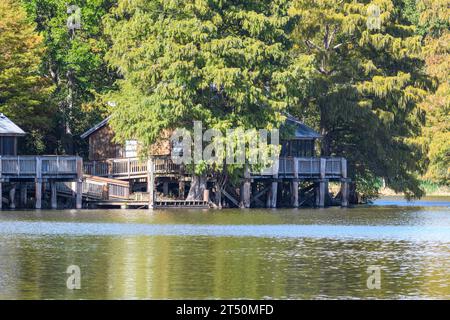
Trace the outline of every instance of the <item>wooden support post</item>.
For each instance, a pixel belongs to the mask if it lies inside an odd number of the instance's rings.
[[[251,181],[250,170],[248,164],[246,164],[244,170],[244,180],[243,184],[241,188],[241,200],[240,207],[243,208],[250,208],[251,200]]]
[[[14,182],[12,185],[11,183],[11,188],[9,194],[10,203],[10,207],[11,209],[15,209],[15,197],[16,189],[16,185]]]
[[[153,169],[154,169],[153,163],[153,159],[149,158],[147,162],[147,190],[149,194],[149,202],[148,207],[149,209],[153,209],[154,205],[154,199],[155,201],[154,194],[155,194],[154,189],[154,173]]]
[[[183,200],[184,200],[185,196],[185,182],[184,180],[180,180],[179,183],[179,198]]]
[[[343,178],[342,180],[341,178],[341,206],[344,207],[348,207],[349,187],[349,182],[347,178]]]
[[[278,185],[278,178],[279,164],[279,160],[277,159],[274,164],[273,167],[273,179],[274,179],[271,184],[271,208],[276,208],[277,206]]]
[[[164,196],[168,196],[169,194],[169,182],[165,181],[163,183],[163,192]]]
[[[42,207],[42,183],[41,179],[36,179],[35,186],[35,208],[37,209],[41,209]]]
[[[268,189],[266,199],[266,208],[270,208],[271,206],[272,192],[271,185]]]
[[[53,209],[57,209],[57,194],[56,181],[52,181],[50,184],[51,188],[51,208]]]
[[[349,181],[347,178],[347,161],[345,158],[341,158],[341,177],[342,175],[341,184],[341,205],[342,207],[346,207],[348,206],[349,188]]]
[[[83,164],[82,159],[81,157],[77,157],[76,163],[77,173],[76,193],[76,209],[81,209],[82,207],[82,200],[83,182],[83,173],[82,168],[83,170]]]
[[[42,160],[40,157],[36,157],[36,169],[35,190],[35,208],[37,209],[41,209],[42,207]]]
[[[323,208],[325,205],[326,186],[327,184],[325,179],[321,179],[319,182],[319,207]]]
[[[26,183],[22,183],[20,186],[20,203],[21,207],[26,207],[27,203],[27,185]]]
[[[299,204],[299,197],[298,178],[298,162],[297,158],[294,158],[294,178],[292,182],[291,190],[292,194],[292,204],[294,208],[298,208]]]

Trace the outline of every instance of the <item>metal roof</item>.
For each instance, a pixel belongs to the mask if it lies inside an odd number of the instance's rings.
[[[290,114],[286,114],[287,118],[286,119],[286,124],[290,124],[295,126],[294,138],[301,139],[318,139],[322,138],[322,135],[303,123],[298,119]]]
[[[88,137],[95,132],[104,126],[108,123],[111,117],[112,116],[108,116],[107,118],[100,122],[90,129],[81,135],[81,138],[84,139]]]
[[[19,127],[15,124],[7,117],[2,113],[0,113],[0,135],[6,135],[21,136],[25,135],[25,132]]]

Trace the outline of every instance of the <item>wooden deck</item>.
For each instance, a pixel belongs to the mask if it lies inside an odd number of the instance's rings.
[[[337,157],[301,157],[297,158],[280,158],[277,163],[272,168],[259,172],[251,172],[252,178],[271,178],[276,175],[280,178],[290,179],[297,178],[309,179],[310,178],[319,178],[324,174],[326,179],[338,179],[346,176],[347,166],[345,158]],[[137,178],[146,178],[148,174],[149,161],[143,161],[136,158],[128,158],[124,159],[111,159],[104,161],[99,161],[85,162],[83,166],[84,174],[101,177],[105,177],[123,180]],[[185,171],[183,166],[174,164],[169,157],[157,157],[152,160],[153,166],[153,172],[155,176],[185,175],[189,174]]]
[[[13,180],[53,179],[66,180],[74,180],[82,175],[82,160],[80,157],[72,156],[0,156],[0,178],[3,182]]]

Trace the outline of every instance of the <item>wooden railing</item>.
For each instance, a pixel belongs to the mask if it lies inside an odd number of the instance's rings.
[[[0,175],[3,176],[26,177],[42,177],[49,176],[72,175],[76,176],[77,174],[81,172],[81,167],[78,171],[77,162],[80,167],[82,161],[80,157],[74,156],[0,156]]]
[[[104,200],[115,199],[128,199],[130,196],[130,187],[129,182],[112,179],[104,178],[96,176],[89,176],[85,175],[83,181],[83,195],[93,198],[98,199]]]
[[[295,157],[282,158],[280,157],[277,163],[271,168],[263,172],[252,172],[252,175],[273,175],[277,174],[282,177],[298,176],[303,177],[307,176],[310,177],[318,177],[322,174],[329,177],[346,177],[347,166],[345,158],[337,157],[321,157],[323,158],[315,157]]]
[[[103,161],[84,162],[84,174],[102,177],[111,177],[121,178],[143,176],[148,173],[148,160],[141,160],[137,158],[125,158],[121,159],[110,159]],[[153,157],[153,172],[158,173],[176,173],[180,172],[181,168],[180,166],[173,163],[169,157]]]

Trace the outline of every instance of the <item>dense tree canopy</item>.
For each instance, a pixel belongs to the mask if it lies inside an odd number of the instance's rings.
[[[69,3],[65,0],[22,0],[31,20],[36,21],[37,29],[42,35],[44,43],[47,48],[41,67],[42,73],[51,80],[56,88],[52,97],[52,103],[57,106],[58,111],[53,118],[55,122],[53,141],[48,141],[48,145],[53,145],[54,149],[48,151],[72,154],[76,151],[80,151],[80,140],[75,138],[99,119],[99,109],[92,106],[98,106],[98,97],[106,90],[111,89],[115,74],[110,72],[103,58],[108,46],[103,30],[101,22],[102,17],[107,13],[114,0],[79,0],[72,3],[78,7],[80,11],[69,10]],[[81,26],[69,30],[68,23],[70,16],[77,14]]]
[[[423,53],[426,63],[426,71],[432,77],[435,82],[435,90],[429,94],[421,105],[427,114],[426,123],[420,141],[424,147],[427,155],[424,159],[427,163],[427,170],[424,177],[434,182],[449,185],[450,183],[450,1],[446,0],[422,0],[418,2],[417,12],[418,16],[417,22],[418,28],[424,37],[424,48]]]
[[[293,112],[310,117],[316,114],[315,121],[324,136],[322,147],[322,155],[343,155],[349,159],[352,173],[359,183],[359,190],[371,194],[375,186],[374,178],[384,178],[388,186],[397,191],[403,191],[410,195],[420,196],[422,194],[415,176],[419,169],[418,164],[421,154],[416,146],[408,143],[408,138],[418,135],[423,117],[417,104],[425,94],[427,82],[420,70],[422,63],[420,56],[420,37],[415,34],[414,26],[402,18],[403,4],[399,1],[383,0],[374,2],[346,0],[296,0],[290,11],[290,15],[299,17],[300,21],[292,35],[296,44],[294,50],[295,54],[306,59],[313,57],[316,68],[314,84],[309,92],[309,97],[295,108]],[[373,29],[368,22],[374,4],[379,11],[379,25],[375,24]],[[363,190],[368,185],[369,189]]]
[[[27,140],[27,152],[42,152],[45,147],[43,143],[43,138],[49,129],[48,115],[52,110],[47,103],[52,87],[49,81],[39,73],[39,68],[44,52],[43,40],[35,30],[35,25],[27,20],[27,15],[17,0],[1,0],[0,5],[0,112],[4,113],[25,130],[29,133]]]
[[[138,136],[146,145],[155,141],[161,129],[192,126],[192,120],[202,120],[204,125],[222,130],[235,127],[252,128],[267,128],[280,123],[290,98],[296,98],[287,93],[305,79],[306,74],[296,66],[292,66],[289,55],[290,43],[287,34],[293,19],[287,16],[289,1],[280,0],[274,1],[176,1],[141,0],[132,2],[119,1],[117,6],[105,20],[107,33],[112,37],[113,45],[107,56],[108,62],[120,71],[124,78],[119,83],[120,89],[114,96],[118,106],[113,111],[113,124],[122,139]]]

